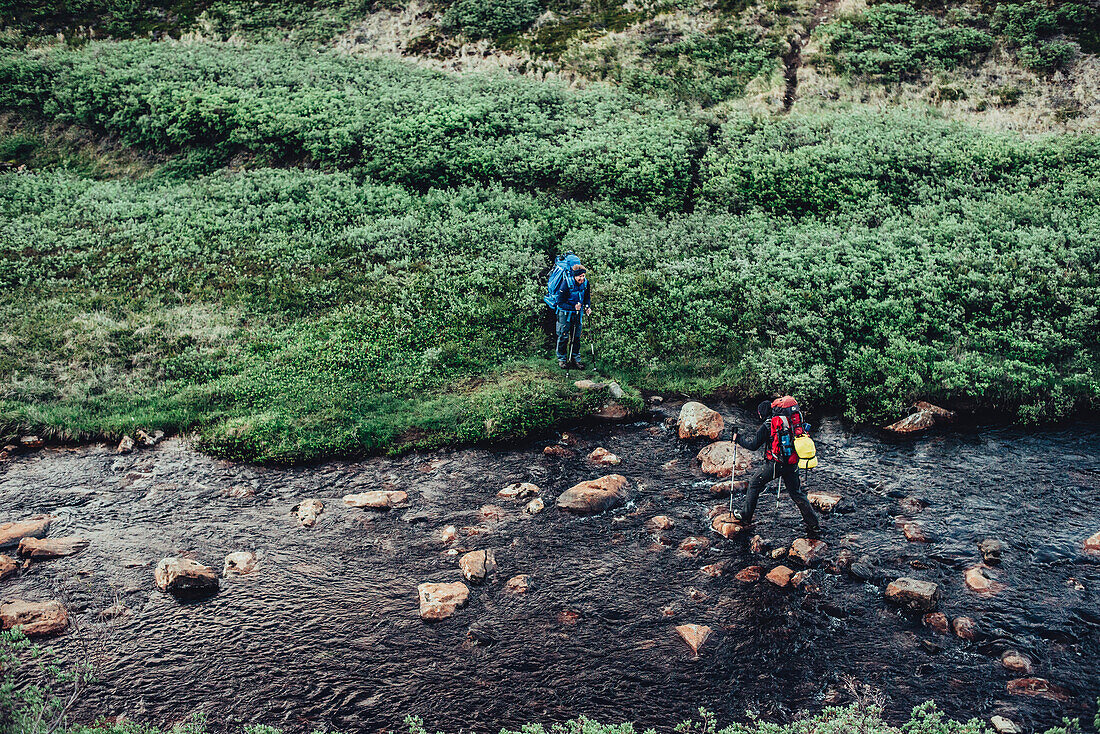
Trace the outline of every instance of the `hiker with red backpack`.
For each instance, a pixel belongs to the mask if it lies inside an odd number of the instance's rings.
[[[808,439],[805,423],[797,403],[793,397],[785,396],[772,401],[762,401],[757,408],[757,412],[763,423],[751,440],[746,440],[735,434],[735,442],[744,448],[753,451],[765,447],[765,463],[749,482],[743,510],[732,515],[745,526],[751,523],[758,499],[765,486],[774,479],[780,479],[800,512],[808,532],[812,534],[820,532],[818,519],[801,485],[799,468],[816,466],[815,456],[801,457],[807,450],[797,451]],[[812,451],[812,441],[808,444]]]
[[[586,366],[579,358],[582,327],[582,317],[591,314],[591,297],[585,269],[576,255],[569,253],[557,261],[549,274],[547,292],[544,300],[548,306],[554,309],[557,318],[556,327],[557,338],[556,349],[559,367],[563,369],[582,369]]]

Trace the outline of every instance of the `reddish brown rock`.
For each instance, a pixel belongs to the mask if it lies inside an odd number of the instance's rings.
[[[73,555],[87,548],[89,541],[79,537],[71,536],[62,538],[42,538],[24,537],[20,542],[18,548],[18,554],[37,560],[42,560],[58,558]]]
[[[1067,702],[1072,700],[1072,696],[1068,690],[1060,686],[1050,683],[1047,679],[1028,677],[1008,681],[1007,689],[1010,694],[1045,698],[1057,702]]]
[[[544,448],[543,452],[545,455],[560,458],[569,458],[575,456],[575,452],[561,445],[552,445]]]
[[[696,456],[701,463],[701,468],[704,473],[719,477],[729,477],[735,472],[740,475],[747,471],[751,466],[751,456],[749,452],[736,446],[733,441],[718,441],[705,447]]]
[[[481,583],[490,575],[496,571],[495,556],[493,550],[479,550],[464,554],[459,561],[463,576],[468,581],[476,584]]]
[[[587,456],[587,460],[592,463],[603,466],[611,466],[621,464],[621,458],[602,447],[597,447]]]
[[[721,415],[699,402],[687,402],[682,406],[677,424],[679,438],[684,440],[704,437],[713,440],[718,439],[724,429],[724,421]]]
[[[1100,555],[1100,531],[1099,531],[1084,541],[1084,548],[1087,553],[1092,554]]]
[[[788,555],[788,549],[784,547],[780,547],[771,550],[769,554],[770,557],[777,560],[784,557]]]
[[[177,557],[171,557],[160,560],[154,572],[156,586],[163,591],[181,595],[187,595],[209,593],[217,590],[219,583],[217,574],[210,568],[190,559]]]
[[[324,508],[324,503],[318,499],[306,499],[291,509],[303,527],[313,527]]]
[[[535,498],[526,504],[523,510],[523,513],[530,516],[536,515],[542,512],[545,508],[545,504],[543,498]]]
[[[766,576],[767,580],[778,587],[783,588],[788,586],[794,571],[785,565],[780,565],[769,572]]]
[[[482,519],[488,521],[497,521],[501,519],[506,515],[506,511],[501,507],[496,505],[488,504],[482,506],[479,510],[479,514]]]
[[[741,570],[735,575],[735,579],[744,583],[754,583],[760,580],[763,570],[762,566],[754,565]]]
[[[953,619],[951,624],[953,633],[961,639],[968,641],[975,641],[980,635],[980,631],[976,622],[970,617],[961,616]]]
[[[26,636],[43,636],[61,632],[67,627],[68,619],[67,612],[58,601],[32,602],[21,600],[10,600],[0,604],[0,624],[5,631],[19,626]]]
[[[713,632],[712,628],[705,625],[689,624],[676,626],[676,631],[679,635],[692,650],[697,657],[699,651]]]
[[[516,482],[505,487],[498,492],[497,496],[508,499],[524,499],[537,495],[540,491],[538,487],[531,483],[526,483]]]
[[[810,502],[815,508],[824,513],[832,512],[841,499],[840,495],[822,492],[810,492],[807,496]]]
[[[768,552],[768,545],[760,535],[756,535],[749,541],[749,547],[751,552],[762,555]]]
[[[667,531],[673,528],[675,523],[671,518],[663,515],[658,515],[649,519],[645,524],[645,528],[651,532],[656,532]]]
[[[902,524],[902,530],[908,542],[913,542],[926,543],[930,542],[929,538],[924,532],[922,528],[918,523],[908,522]]]
[[[907,514],[917,514],[923,511],[926,508],[924,502],[916,498],[910,497],[906,497],[899,500],[899,505],[902,511]]]
[[[970,590],[982,595],[989,596],[1004,590],[1005,585],[993,579],[990,570],[985,565],[978,565],[970,568],[965,572],[964,579],[966,585]]]
[[[581,482],[562,493],[557,499],[556,504],[560,509],[578,514],[594,514],[606,511],[625,502],[628,492],[628,481],[622,475],[614,474],[597,479]]]
[[[37,515],[25,520],[5,523],[0,524],[0,549],[4,549],[17,546],[24,537],[40,538],[44,537],[55,517],[50,515]]]
[[[19,446],[24,450],[31,450],[43,448],[46,442],[35,434],[30,436],[22,436],[19,440]]]
[[[629,418],[631,414],[628,408],[616,402],[611,402],[601,408],[593,414],[594,417],[611,421],[620,421]]]
[[[694,556],[706,551],[710,547],[710,542],[707,538],[699,536],[691,536],[683,540],[678,549],[683,553]]]
[[[346,507],[386,510],[405,503],[408,499],[407,492],[396,490],[375,490],[361,493],[345,495],[343,501]]]
[[[799,538],[793,542],[788,553],[789,557],[796,559],[805,566],[809,567],[820,561],[824,553],[827,548],[827,544],[819,540],[804,538]]]
[[[0,554],[0,580],[1,580],[15,573],[18,567],[17,561],[9,556]]]
[[[885,596],[887,600],[913,611],[932,611],[938,602],[941,593],[938,585],[932,582],[903,577],[892,582],[886,587]]]
[[[462,607],[468,602],[469,590],[465,583],[457,582],[451,583],[423,583],[417,586],[420,607],[419,612],[421,618],[426,621],[438,621],[450,617],[457,609]]]
[[[719,534],[728,539],[733,537],[740,533],[744,530],[744,526],[739,523],[734,515],[724,512],[713,517],[712,522],[712,529]]]
[[[902,434],[909,434],[928,430],[936,426],[951,423],[955,417],[955,413],[923,401],[915,404],[911,414],[893,424],[886,426],[885,430]]]
[[[713,578],[723,576],[728,565],[728,561],[723,560],[717,563],[704,566],[700,568],[700,573]]]
[[[924,615],[922,619],[923,625],[940,634],[948,634],[950,630],[949,622],[945,614],[941,612],[932,612]]]
[[[531,584],[529,575],[525,574],[521,574],[511,577],[505,584],[504,588],[506,592],[519,594],[523,593],[527,593],[530,589]]]
[[[1001,657],[1001,664],[1007,670],[1019,676],[1030,676],[1033,672],[1033,664],[1031,660],[1027,655],[1015,650],[1006,650]]]
[[[134,449],[136,444],[133,438],[128,435],[124,435],[120,441],[116,449],[116,453],[121,454],[130,454]]]
[[[791,576],[790,581],[791,585],[795,588],[801,588],[804,584],[808,586],[808,582],[811,577],[813,572],[807,569],[795,573]]]

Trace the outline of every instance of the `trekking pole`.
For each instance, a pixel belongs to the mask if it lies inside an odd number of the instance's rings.
[[[733,500],[734,484],[738,466],[737,463],[737,434],[736,431],[733,435],[734,464],[731,473],[729,501],[729,514],[732,515],[733,511]]]
[[[567,327],[569,330],[568,351],[568,355],[566,363],[567,367],[572,362],[573,358],[574,326],[574,320],[575,314],[571,314],[567,322]]]
[[[780,500],[780,493],[782,488],[783,482],[782,476],[779,476],[779,481],[777,482],[776,509],[778,512]],[[778,470],[778,462],[775,462],[773,469],[773,479],[775,478]]]

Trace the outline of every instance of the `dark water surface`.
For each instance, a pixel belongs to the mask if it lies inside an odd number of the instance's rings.
[[[2,598],[65,598],[85,635],[104,650],[99,681],[76,715],[84,721],[107,715],[164,723],[202,710],[217,724],[264,723],[295,731],[400,729],[405,714],[421,714],[432,729],[484,732],[529,721],[553,722],[583,714],[606,721],[630,720],[666,730],[702,705],[718,713],[720,724],[743,719],[749,709],[775,721],[820,708],[850,687],[881,699],[893,721],[929,697],[958,719],[1002,713],[1029,726],[1052,726],[1065,714],[1091,719],[1100,690],[1100,564],[1083,553],[1082,542],[1100,528],[1100,424],[1088,423],[1053,432],[1005,428],[946,432],[910,441],[887,442],[825,418],[814,435],[823,460],[811,487],[841,493],[846,508],[824,519],[830,559],[843,547],[871,557],[887,578],[908,575],[941,583],[943,612],[974,617],[985,636],[975,643],[937,634],[883,602],[881,586],[815,570],[816,594],[734,581],[732,574],[746,565],[781,563],[751,554],[744,539],[727,541],[708,531],[706,513],[714,504],[691,447],[658,423],[581,427],[575,459],[544,457],[545,440],[505,450],[469,449],[287,469],[232,464],[195,453],[179,440],[121,458],[105,446],[38,451],[0,468],[0,522],[44,511],[60,516],[49,535],[83,535],[92,545],[76,557],[40,563],[0,585]],[[495,549],[499,572],[485,585],[473,587],[469,606],[439,624],[418,619],[417,583],[461,580],[456,557],[446,555],[439,531],[448,524],[484,527],[486,533],[461,537],[452,547]],[[155,589],[152,568],[164,556],[187,554],[220,571],[225,554],[243,549],[264,554],[258,572],[224,580],[216,597],[185,604]],[[574,482],[616,471],[632,480],[634,500],[627,506],[590,519],[567,516],[552,501]],[[1036,662],[1036,674],[1068,689],[1072,702],[1009,696],[999,655],[1006,647],[1024,651]],[[984,598],[964,588],[963,570],[981,561],[975,543],[990,536],[1007,544],[999,578],[1008,588]],[[760,502],[756,531],[778,545],[801,536],[797,512],[785,496],[776,512],[774,492]],[[343,494],[393,487],[409,492],[409,508],[380,513],[343,507]],[[535,518],[522,515],[523,503],[494,497],[499,488],[519,480],[539,485],[548,508]],[[936,542],[908,543],[896,526],[902,495],[923,499],[928,507],[914,516]],[[707,624],[717,631],[697,660],[673,630],[680,623]],[[324,499],[326,509],[313,529],[299,527],[289,510],[308,496]],[[676,523],[664,548],[642,526],[654,514],[670,515]],[[598,445],[623,457],[616,469],[592,468],[583,457]],[[676,546],[690,535],[708,535],[715,544],[701,557],[687,557]],[[507,594],[503,582],[523,572],[535,582],[527,595]],[[105,623],[97,613],[119,600],[133,616]],[[698,569],[726,558],[731,564],[725,577],[709,578]],[[478,512],[485,503],[505,508],[503,520],[483,521]],[[69,633],[52,643],[76,659],[80,645]],[[724,407],[744,427],[745,414]]]

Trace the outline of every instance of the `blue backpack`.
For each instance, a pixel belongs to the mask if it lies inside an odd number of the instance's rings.
[[[574,285],[572,273],[572,267],[582,262],[574,253],[568,253],[556,260],[554,268],[550,272],[548,277],[547,290],[544,300],[548,307],[556,310],[557,306],[558,293],[561,288],[563,281],[567,281],[570,287]]]

